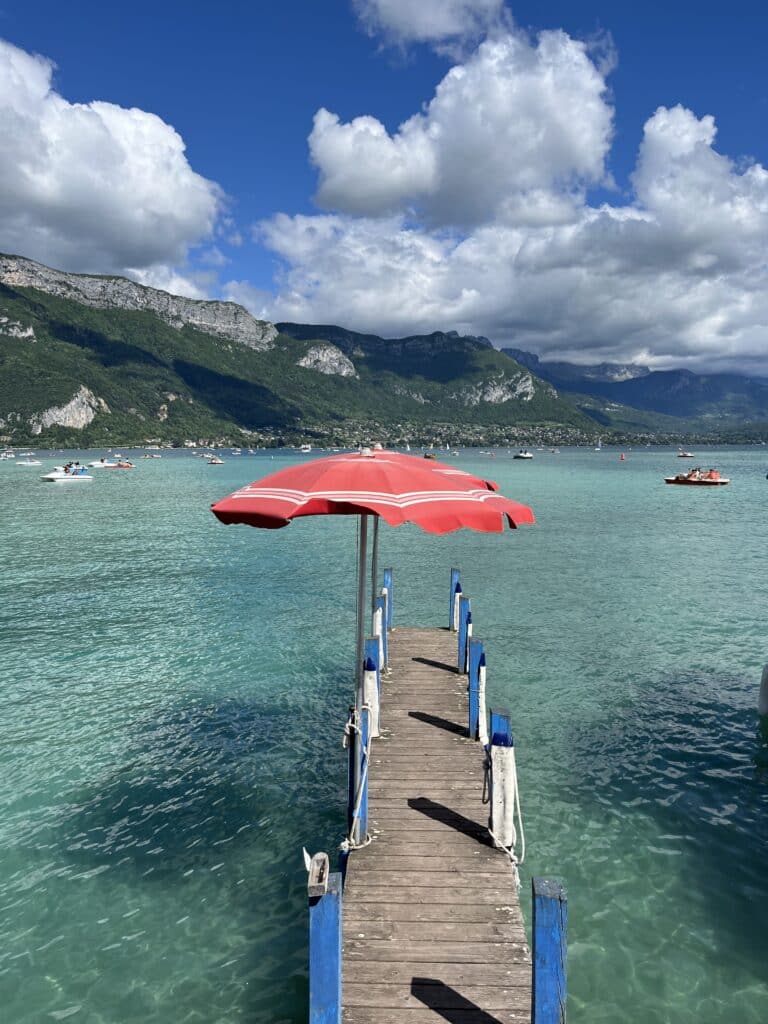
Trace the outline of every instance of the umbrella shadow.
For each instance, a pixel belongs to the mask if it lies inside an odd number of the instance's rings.
[[[440,822],[453,829],[475,840],[481,845],[490,845],[487,829],[483,826],[450,807],[426,797],[415,797],[407,799],[408,806],[433,820]]]
[[[457,674],[457,669],[456,665],[447,663],[429,658],[423,657],[415,657],[411,660],[416,663],[436,668],[450,672],[453,674]]]
[[[456,989],[437,979],[424,977],[413,977],[411,983],[411,994],[445,1020],[454,1024],[463,1024],[469,1020],[474,1024],[500,1024],[497,1017],[493,1016],[459,993]]]
[[[425,712],[417,711],[409,711],[408,716],[424,723],[446,731],[466,738],[468,734],[465,726],[436,715]]]

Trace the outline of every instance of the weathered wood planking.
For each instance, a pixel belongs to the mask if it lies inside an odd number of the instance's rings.
[[[344,893],[343,1018],[345,1024],[425,1024],[446,1020],[460,1024],[520,1024],[531,1021],[531,960],[511,868],[506,858],[487,843],[487,806],[483,805],[482,747],[467,738],[468,706],[466,677],[456,672],[457,635],[446,630],[398,628],[389,635],[390,675],[382,678],[381,723],[383,737],[372,744],[369,785],[369,828],[374,842],[350,856]]]

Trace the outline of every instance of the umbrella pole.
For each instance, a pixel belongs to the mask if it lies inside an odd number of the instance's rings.
[[[379,533],[380,517],[376,515],[373,522],[373,534],[371,564],[371,614],[373,615],[376,609],[377,593],[378,550],[379,546]]]
[[[367,560],[368,515],[362,514],[360,520],[358,563],[357,628],[355,682],[355,705],[358,730],[362,727],[362,706],[364,702],[363,683],[363,661],[365,618],[366,614],[365,603]],[[356,801],[361,781],[362,755],[362,737],[360,731],[355,731],[352,740],[354,746],[353,769],[353,806]],[[362,838],[360,834],[359,819],[352,819],[351,826],[351,838],[354,843],[359,843]]]
[[[363,700],[362,688],[363,676],[363,656],[366,612],[365,611],[365,601],[367,558],[368,514],[363,514],[360,519],[358,578],[357,616],[356,669],[355,667],[356,705],[358,709],[362,706]]]

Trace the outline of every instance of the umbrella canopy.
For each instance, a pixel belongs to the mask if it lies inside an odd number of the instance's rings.
[[[442,534],[465,528],[486,532],[503,532],[506,523],[511,528],[534,522],[533,511],[526,506],[495,493],[493,483],[438,463],[384,450],[335,455],[288,467],[240,489],[212,506],[213,513],[223,523],[240,523],[263,528],[282,528],[298,517],[318,515],[378,515],[392,527],[411,521],[430,533]]]

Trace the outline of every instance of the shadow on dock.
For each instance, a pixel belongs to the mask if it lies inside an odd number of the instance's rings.
[[[433,820],[438,821],[475,840],[481,845],[490,846],[487,830],[483,826],[450,807],[425,797],[408,798],[408,806],[412,809],[418,811]]]
[[[456,723],[445,718],[425,712],[417,711],[408,711],[408,717],[409,717],[460,736],[466,738],[467,734],[467,730],[466,725]]]
[[[451,664],[441,661],[423,657],[413,657],[411,660],[415,663],[424,665],[451,672],[453,674],[457,674],[456,664]]]
[[[411,984],[411,994],[436,1013],[452,1024],[499,1024],[498,1018],[491,1015],[463,996],[452,987],[437,979],[422,977],[413,977]]]

